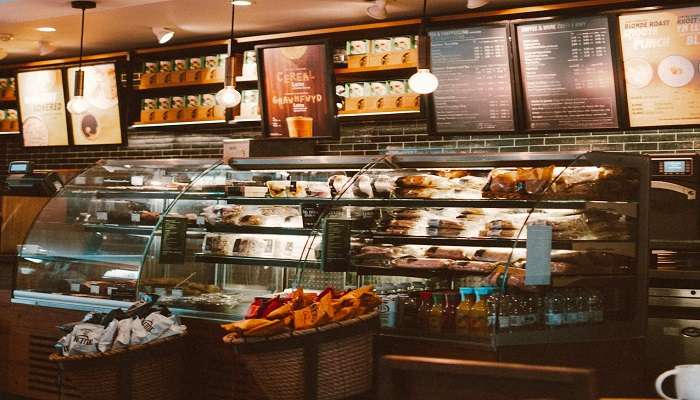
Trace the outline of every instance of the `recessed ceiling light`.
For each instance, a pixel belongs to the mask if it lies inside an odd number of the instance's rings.
[[[44,32],[56,32],[56,28],[52,27],[45,26],[47,27],[42,27],[36,28],[37,31]]]
[[[489,3],[491,1],[489,0],[468,0],[467,4],[467,8],[470,9],[474,9],[479,8]]]
[[[383,20],[387,18],[388,14],[386,6],[386,0],[375,0],[375,4],[366,9],[366,12],[371,18],[379,20]]]
[[[239,6],[249,6],[253,4],[253,1],[247,0],[232,0],[231,3],[232,5]]]

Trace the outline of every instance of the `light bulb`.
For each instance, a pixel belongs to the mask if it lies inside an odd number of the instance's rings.
[[[167,28],[157,27],[153,27],[152,30],[153,34],[155,35],[157,39],[159,44],[163,44],[169,41],[174,37],[175,33],[173,30]]]
[[[234,86],[226,86],[218,92],[215,97],[218,104],[227,108],[231,108],[237,106],[241,101],[241,94],[236,90]]]
[[[421,94],[428,94],[434,92],[438,87],[439,83],[437,77],[431,73],[429,69],[419,69],[416,73],[411,76],[408,82],[410,89],[415,92]]]
[[[67,108],[70,113],[75,115],[79,115],[83,114],[88,111],[89,105],[86,99],[82,96],[75,96],[67,103]]]

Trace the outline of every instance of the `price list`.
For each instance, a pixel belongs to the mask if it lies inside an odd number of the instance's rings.
[[[507,30],[504,26],[484,26],[450,30],[430,31],[431,45],[431,70],[438,77],[440,84],[433,96],[436,132],[441,134],[486,131],[514,131],[513,104]]]
[[[526,126],[531,130],[554,129],[579,129],[614,128],[618,126],[615,88],[608,22],[606,17],[587,17],[521,25],[517,26],[519,51],[524,93]]]

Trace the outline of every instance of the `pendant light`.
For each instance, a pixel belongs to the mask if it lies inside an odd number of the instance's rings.
[[[96,2],[92,1],[72,1],[71,4],[72,8],[78,9],[82,10],[81,23],[80,53],[79,60],[78,69],[75,73],[74,80],[74,95],[67,105],[67,110],[74,115],[80,115],[86,113],[89,107],[87,100],[83,97],[84,89],[84,72],[82,69],[83,47],[84,35],[85,9],[96,9]]]
[[[439,83],[437,77],[430,72],[429,68],[426,68],[429,43],[429,39],[426,31],[427,7],[427,0],[424,0],[423,9],[423,16],[421,22],[418,47],[419,49],[419,64],[417,72],[410,77],[408,83],[411,90],[420,94],[429,94],[435,91],[438,87]]]
[[[241,94],[235,88],[235,83],[234,62],[233,51],[235,43],[234,36],[235,9],[236,5],[232,3],[231,25],[229,49],[229,52],[225,67],[225,84],[224,88],[217,92],[215,97],[218,104],[227,108],[231,108],[237,106],[241,101]]]

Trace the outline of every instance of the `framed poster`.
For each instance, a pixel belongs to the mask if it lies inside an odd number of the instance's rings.
[[[67,119],[66,114],[62,73],[61,69],[51,69],[49,70],[38,70],[21,72],[17,73],[18,97],[22,126],[23,143],[25,147],[53,146],[65,146],[69,144]]]
[[[580,130],[613,129],[619,127],[615,74],[610,37],[609,21],[607,16],[586,16],[541,21],[517,25],[517,41],[523,94],[525,130]]]
[[[316,138],[337,136],[337,126],[335,102],[335,90],[331,48],[328,40],[312,41],[256,46],[262,110],[262,119],[263,135],[274,138]]]
[[[83,66],[84,76],[84,97],[89,105],[88,111],[81,115],[70,115],[73,140],[73,144],[78,145],[122,144],[122,131],[121,114],[119,104],[116,66],[113,62],[103,64]],[[69,99],[73,98],[75,83],[75,73],[79,67],[72,67],[67,69]]]
[[[619,23],[624,67],[630,127],[639,127],[691,125],[700,124],[700,6],[623,15],[619,17]]]
[[[515,130],[514,101],[512,86],[513,79],[510,58],[508,26],[503,23],[454,29],[430,31],[430,58],[431,72],[438,77],[440,84],[437,90],[432,94],[431,109],[433,115],[431,119],[432,131],[436,134],[485,133],[511,132]]]

